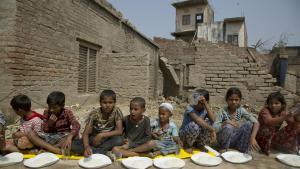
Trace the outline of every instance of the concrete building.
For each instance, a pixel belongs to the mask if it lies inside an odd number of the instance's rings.
[[[0,0],[0,71],[0,100],[1,108],[9,107],[8,103],[13,96],[19,93],[28,94],[36,104],[45,105],[47,95],[54,90],[61,90],[67,95],[66,101],[68,105],[75,103],[84,104],[87,100],[97,102],[98,92],[104,89],[113,89],[117,93],[119,98],[130,98],[136,96],[141,96],[147,98],[156,98],[159,92],[158,85],[159,66],[158,47],[155,43],[137,30],[128,21],[123,19],[121,13],[117,11],[106,0],[55,0],[47,1],[33,0],[29,1],[9,0]]]
[[[187,42],[191,42],[197,39],[203,39],[214,43],[221,42],[229,43],[236,46],[243,47],[247,47],[247,33],[245,21],[245,17],[226,18],[222,21],[214,22],[214,12],[212,8],[207,0],[187,0],[185,1],[180,1],[172,4],[176,9],[176,31],[171,34],[177,39],[181,39]]]

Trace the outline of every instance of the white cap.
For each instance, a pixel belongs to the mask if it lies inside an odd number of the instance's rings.
[[[174,108],[173,108],[172,104],[168,103],[165,102],[165,103],[160,104],[159,108],[165,108],[171,112],[172,113]]]

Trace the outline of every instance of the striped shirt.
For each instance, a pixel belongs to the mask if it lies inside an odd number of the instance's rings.
[[[232,116],[232,115],[229,114],[228,107],[225,107],[219,111],[218,111],[216,116],[216,120],[213,126],[217,131],[217,132],[221,130],[222,126],[222,123],[228,120],[233,120],[233,119],[238,122],[239,120],[240,122],[243,118],[247,120],[253,122],[251,123],[256,123],[258,122],[256,118],[251,114],[247,112],[247,110],[240,106],[236,111],[236,114]]]

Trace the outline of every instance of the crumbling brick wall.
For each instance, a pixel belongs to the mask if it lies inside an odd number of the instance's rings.
[[[1,47],[6,53],[1,52],[1,56],[5,57],[5,66],[1,67],[1,71],[5,67],[4,71],[8,73],[7,76],[12,77],[4,84],[9,88],[7,92],[14,92],[6,99],[5,104],[15,95],[14,91],[27,94],[34,100],[43,105],[49,92],[55,90],[61,90],[67,94],[67,104],[72,104],[81,97],[85,97],[88,93],[78,94],[78,90],[79,54],[79,45],[84,43],[99,48],[96,55],[98,63],[101,63],[101,57],[107,53],[148,53],[142,61],[147,61],[149,75],[145,77],[149,83],[148,87],[143,89],[149,98],[155,97],[157,93],[158,55],[158,50],[157,46],[137,31],[127,21],[123,21],[120,16],[110,11],[107,6],[103,6],[103,0],[75,0],[71,1],[59,0],[44,1],[36,0],[27,1],[19,0],[2,0],[0,6],[10,6],[13,10],[1,10],[1,26],[5,25],[10,34],[4,31],[0,33],[1,43]],[[96,87],[96,94],[102,87],[102,81],[98,77]],[[104,72],[105,67],[98,66],[98,73]],[[1,87],[0,91],[3,92],[7,89]],[[7,14],[12,17],[6,19]],[[133,93],[128,91],[127,96]],[[9,21],[12,24],[5,24]],[[11,35],[9,40],[7,35]],[[0,74],[2,79],[4,74]]]
[[[258,108],[263,105],[268,94],[274,91],[282,90],[282,91],[290,104],[294,96],[293,94],[278,87],[274,86],[275,79],[268,73],[266,65],[263,62],[259,57],[260,55],[254,51],[246,48],[241,48],[223,43],[213,43],[202,40],[194,42],[196,44],[190,45],[195,47],[194,64],[189,66],[189,70],[188,85],[197,88],[202,88],[206,89],[210,92],[212,104],[224,104],[224,99],[227,89],[234,86],[239,87],[241,90],[243,95],[244,101],[252,105],[256,105]],[[162,52],[164,57],[170,58],[174,57],[170,51],[174,50],[173,47],[177,44],[184,43],[176,40],[161,39],[155,40],[160,46],[160,51]],[[185,55],[184,53],[179,53],[179,57],[183,58],[181,64],[185,63],[184,59]],[[181,47],[186,48],[187,43]],[[176,48],[180,48],[178,45]]]

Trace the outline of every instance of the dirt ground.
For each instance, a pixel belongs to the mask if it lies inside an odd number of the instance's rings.
[[[189,169],[201,168],[206,169],[218,168],[227,169],[291,169],[294,167],[287,166],[279,162],[275,158],[277,154],[272,154],[268,156],[262,154],[256,153],[253,156],[253,160],[245,164],[233,164],[223,161],[219,166],[215,167],[207,167],[199,166],[195,164],[189,159],[185,159],[186,164],[184,168]],[[78,105],[67,106],[72,109],[75,114],[82,125],[82,130],[84,127],[84,123],[89,111],[94,107],[98,107],[100,105],[96,104],[94,105],[90,105],[82,107]],[[74,160],[60,160],[59,162],[49,167],[45,167],[45,169],[49,168],[58,169],[79,168],[78,161]],[[183,115],[184,109],[186,105],[185,103],[178,104],[174,103],[175,108],[173,113],[172,120],[180,127]],[[147,110],[145,114],[151,118],[156,118],[158,113],[158,109],[159,101],[148,101],[147,104]],[[124,115],[129,114],[129,102],[121,102],[116,105],[122,110]],[[120,162],[118,161],[109,166],[105,167],[105,169],[109,169],[124,168]],[[11,169],[26,168],[22,163],[17,165],[7,167],[3,167],[3,169]],[[8,131],[7,136],[9,139],[9,133],[17,129],[17,125],[10,125]],[[216,109],[223,106],[220,106],[213,105],[213,110],[218,110]],[[42,112],[43,109],[37,109],[38,112]],[[157,168],[153,166],[152,168]]]

